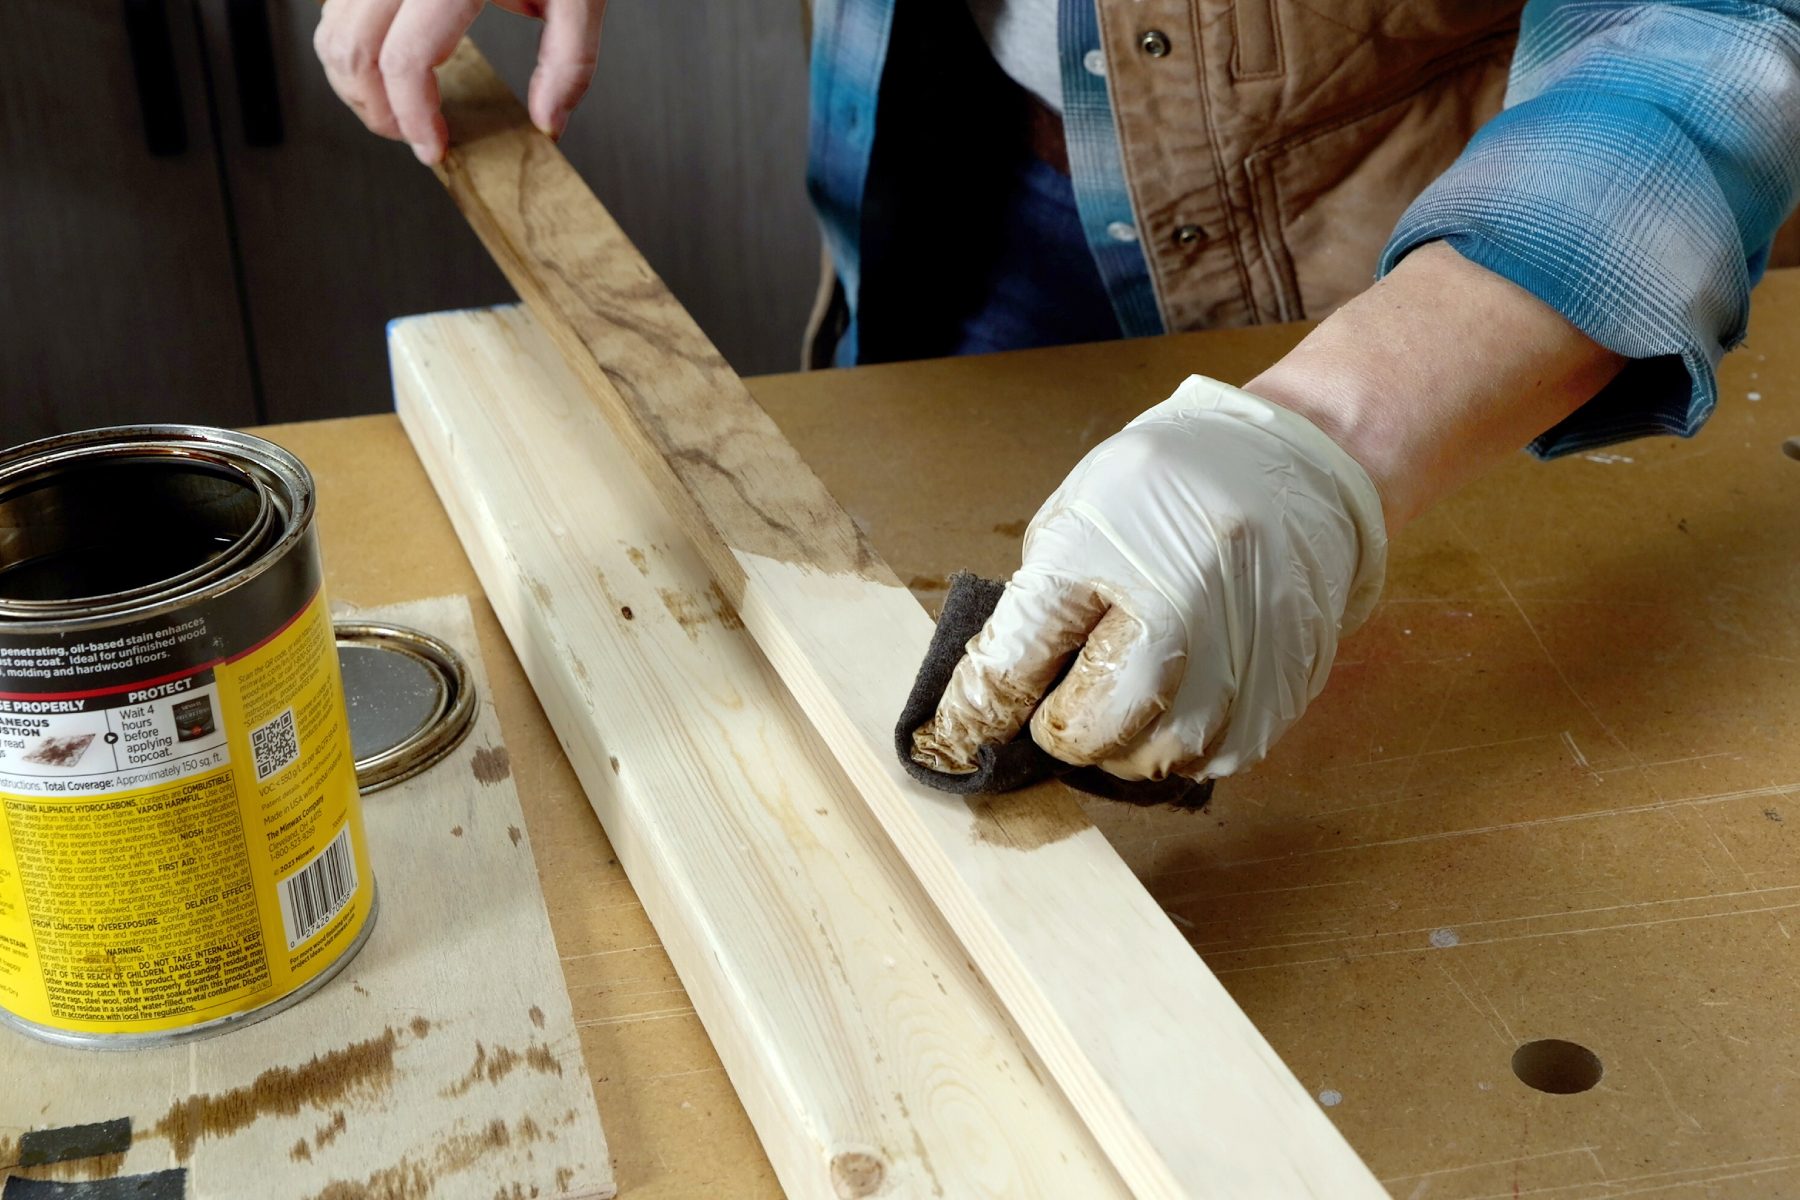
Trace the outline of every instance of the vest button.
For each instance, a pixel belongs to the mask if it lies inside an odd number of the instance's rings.
[[[1162,31],[1153,29],[1142,34],[1140,38],[1140,47],[1149,57],[1158,58],[1165,57],[1170,53],[1171,45],[1169,37]]]
[[[1179,227],[1174,234],[1174,240],[1177,245],[1186,248],[1195,246],[1205,239],[1205,233],[1201,226],[1193,224],[1187,224]]]

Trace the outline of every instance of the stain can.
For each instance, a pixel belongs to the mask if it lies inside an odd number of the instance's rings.
[[[293,454],[254,436],[197,426],[131,426],[61,435],[0,452],[0,1021],[59,1043],[112,1049],[157,1045],[223,1031],[273,1014],[321,986],[367,941],[376,913],[346,707],[314,526],[315,496],[312,477]]]

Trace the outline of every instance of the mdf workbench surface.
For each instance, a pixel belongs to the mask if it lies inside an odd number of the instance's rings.
[[[1521,456],[1409,528],[1394,544],[1385,601],[1367,627],[1344,643],[1329,689],[1266,765],[1222,786],[1203,816],[1089,805],[1090,813],[1391,1191],[1400,1197],[1800,1196],[1800,958],[1791,936],[1800,920],[1800,636],[1800,467],[1781,448],[1800,428],[1800,273],[1777,272],[1761,287],[1750,344],[1726,361],[1719,414],[1695,441],[1647,440],[1545,466]],[[386,416],[274,429],[319,476],[324,546],[333,597],[366,606],[452,591],[470,592],[584,1046],[625,1196],[761,1196],[779,1192],[726,1078],[567,765],[396,422]],[[928,606],[951,569],[1009,572],[1026,519],[1083,451],[1196,371],[1242,383],[1300,336],[1289,326],[750,381],[753,392]],[[1598,1054],[1605,1075],[1589,1092],[1551,1096],[1525,1087],[1510,1068],[1518,1045],[1565,1038]]]

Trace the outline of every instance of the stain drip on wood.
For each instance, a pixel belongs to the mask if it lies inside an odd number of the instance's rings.
[[[509,778],[511,773],[509,753],[506,748],[502,746],[482,746],[475,751],[471,764],[474,776],[482,785],[491,786],[497,784]]]
[[[513,1146],[537,1141],[541,1131],[528,1116],[510,1130],[504,1120],[494,1119],[478,1133],[459,1133],[443,1138],[428,1157],[418,1160],[406,1155],[392,1166],[379,1170],[359,1181],[332,1181],[310,1200],[429,1200],[433,1197],[456,1194],[454,1189],[440,1189],[437,1185],[444,1177],[467,1171],[486,1157],[506,1151]]]
[[[226,1135],[249,1126],[266,1114],[294,1115],[306,1107],[323,1108],[352,1095],[379,1093],[387,1088],[394,1073],[394,1052],[399,1038],[391,1027],[380,1035],[313,1058],[298,1067],[276,1067],[262,1073],[249,1085],[214,1094],[200,1094],[177,1101],[153,1128],[155,1133],[168,1139],[177,1162],[188,1162],[200,1138]]]
[[[1059,790],[1050,794],[1034,789],[1017,793],[967,797],[969,808],[975,819],[974,838],[981,842],[1021,850],[1032,850],[1062,841],[1093,826],[1072,796]]]
[[[345,1114],[340,1110],[333,1113],[331,1122],[315,1130],[313,1142],[315,1149],[322,1150],[335,1141],[346,1130],[347,1124]]]
[[[482,1042],[477,1042],[474,1062],[468,1072],[456,1083],[445,1089],[441,1094],[450,1098],[462,1096],[483,1081],[496,1084],[510,1074],[522,1063],[541,1073],[559,1075],[563,1073],[562,1065],[546,1045],[532,1043],[523,1054],[508,1047],[497,1047],[490,1053]]]

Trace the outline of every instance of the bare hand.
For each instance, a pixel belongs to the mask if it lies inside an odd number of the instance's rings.
[[[448,141],[434,69],[446,61],[483,7],[484,0],[328,0],[313,42],[332,88],[370,130],[382,136],[408,142],[421,162],[432,165],[443,157]],[[544,20],[538,60],[528,91],[528,110],[535,125],[553,138],[562,135],[570,113],[589,86],[595,69],[605,0],[493,0],[504,8]]]

